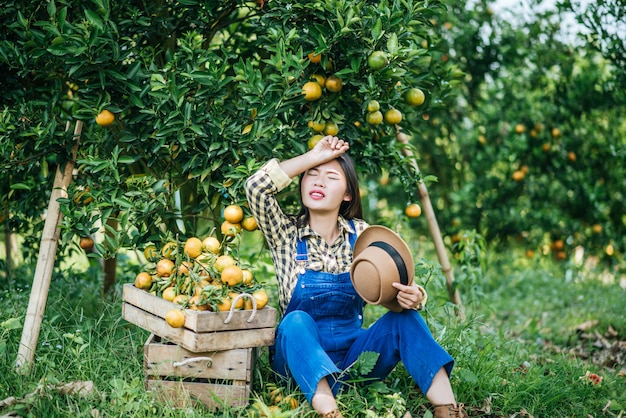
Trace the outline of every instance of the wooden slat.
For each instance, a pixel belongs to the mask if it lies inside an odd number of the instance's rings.
[[[251,381],[252,377],[253,358],[256,354],[256,349],[252,348],[236,349],[221,351],[194,353],[172,343],[162,342],[152,334],[144,346],[144,371],[146,375],[151,376],[183,377],[188,378],[220,379],[240,381],[246,383]]]
[[[247,406],[250,401],[250,385],[241,386],[191,382],[183,381],[169,381],[148,379],[144,382],[146,390],[153,390],[157,398],[170,403],[176,407],[182,408],[193,406],[193,399],[197,399],[210,408],[216,409],[224,406],[239,407]]]
[[[272,345],[274,341],[275,329],[271,328],[247,329],[228,331],[197,333],[183,327],[179,328],[172,328],[161,318],[126,302],[122,304],[122,317],[127,321],[181,346],[194,353],[214,351],[221,351],[239,348],[248,348]]]

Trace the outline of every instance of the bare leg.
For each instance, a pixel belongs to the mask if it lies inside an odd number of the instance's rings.
[[[452,390],[449,378],[444,368],[441,368],[434,377],[431,385],[426,395],[427,399],[434,405],[444,405],[449,404],[456,405],[455,395]]]
[[[311,405],[315,411],[322,414],[327,413],[336,409],[337,409],[337,404],[334,396],[328,382],[326,378],[322,378],[318,383],[315,393],[312,398]]]

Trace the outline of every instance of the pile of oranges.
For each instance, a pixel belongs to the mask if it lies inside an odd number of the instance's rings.
[[[147,245],[143,252],[147,262],[145,269],[137,274],[134,283],[135,287],[145,290],[155,295],[180,306],[180,309],[173,309],[165,315],[166,322],[172,327],[180,327],[184,325],[183,309],[202,311],[229,311],[235,302],[233,309],[253,309],[254,304],[251,297],[255,299],[257,309],[261,309],[268,304],[268,295],[260,283],[256,281],[250,269],[242,264],[232,251],[228,243],[243,230],[252,231],[258,227],[253,217],[244,217],[243,209],[235,204],[225,207],[221,230],[223,237],[221,242],[214,234],[202,238],[192,236],[183,241],[169,240],[159,246],[152,244]],[[251,296],[238,297],[242,292]]]

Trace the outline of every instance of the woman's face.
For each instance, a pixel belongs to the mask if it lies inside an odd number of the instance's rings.
[[[333,160],[310,169],[305,172],[302,178],[301,191],[303,205],[307,207],[310,212],[330,212],[334,211],[338,212],[342,202],[352,200],[347,191],[347,185],[346,178],[340,164],[337,160]]]

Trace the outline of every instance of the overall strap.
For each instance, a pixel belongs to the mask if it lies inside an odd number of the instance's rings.
[[[308,254],[306,242],[301,238],[299,238],[297,242],[297,250],[296,254],[295,259],[298,262],[306,262],[308,259]]]
[[[349,240],[351,248],[352,249],[354,249],[354,245],[355,243],[357,238],[357,234],[355,233],[350,232],[349,235]],[[353,219],[350,219],[349,222],[350,225],[353,230],[355,230],[355,225]]]

